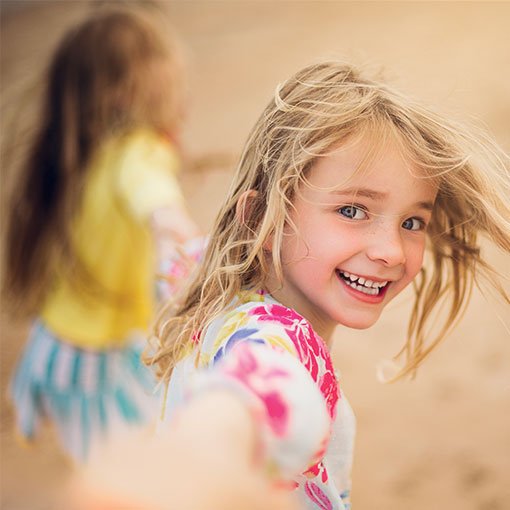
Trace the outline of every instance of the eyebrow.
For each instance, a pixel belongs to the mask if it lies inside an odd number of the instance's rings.
[[[362,188],[354,187],[340,190],[334,190],[333,193],[337,195],[353,195],[368,198],[375,201],[384,199],[387,195],[387,193],[376,191],[369,188]],[[434,206],[433,202],[429,201],[419,201],[414,205],[419,208],[424,209],[428,211],[432,211]]]

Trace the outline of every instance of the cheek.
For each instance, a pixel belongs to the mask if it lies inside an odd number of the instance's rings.
[[[295,265],[299,261],[305,258],[307,251],[306,246],[300,236],[294,234],[284,233],[280,251],[283,265],[289,266]]]
[[[299,219],[294,221],[298,230],[297,231],[289,225],[285,227],[283,234],[281,246],[282,262],[285,264],[293,264],[300,263],[309,259],[316,250],[320,250],[317,237],[314,234],[314,229],[310,228],[307,222]]]
[[[425,248],[425,241],[423,240],[422,242],[418,242],[412,245],[407,252],[406,259],[407,272],[408,276],[412,279],[419,273],[422,268]]]

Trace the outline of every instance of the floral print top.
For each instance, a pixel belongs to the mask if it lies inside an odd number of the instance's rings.
[[[282,305],[264,292],[241,294],[234,309],[216,318],[206,330],[201,333],[192,353],[178,363],[172,374],[167,395],[165,420],[169,418],[177,406],[195,393],[219,386],[231,389],[245,400],[259,424],[263,453],[262,460],[272,476],[298,492],[303,508],[311,510],[348,510],[355,421],[351,408],[339,387],[329,352],[323,341],[313,330],[309,322],[294,311]]]

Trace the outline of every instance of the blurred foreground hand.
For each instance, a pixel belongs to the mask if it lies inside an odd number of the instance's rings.
[[[256,436],[251,416],[242,403],[234,396],[226,392],[214,391],[200,396],[183,409],[167,430],[160,434],[134,432],[120,436],[92,456],[90,463],[77,472],[65,497],[65,509],[70,510],[299,510],[289,490],[275,487],[255,461]]]

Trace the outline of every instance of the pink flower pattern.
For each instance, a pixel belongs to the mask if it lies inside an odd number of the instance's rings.
[[[324,493],[318,485],[312,482],[305,482],[305,492],[310,499],[315,503],[318,509],[323,510],[332,510],[333,508],[332,504],[328,497]]]
[[[321,510],[345,510],[346,506],[330,477],[324,461],[327,449],[332,425],[336,418],[336,411],[340,393],[331,357],[323,340],[313,330],[309,322],[293,310],[276,302],[264,292],[259,292],[252,300],[240,300],[239,307],[225,315],[222,325],[213,329],[214,335],[208,336],[208,329],[200,333],[200,341],[196,345],[205,364],[215,368],[212,372],[220,381],[223,376],[227,384],[242,388],[242,394],[249,395],[248,401],[256,405],[251,407],[255,417],[267,432],[262,434],[262,444],[270,458],[271,473],[277,465],[287,466],[290,461],[280,458],[288,456],[290,451],[302,443],[309,446],[296,456],[292,453],[291,458],[299,459],[301,474],[280,477],[276,481],[296,490],[307,502],[306,507]],[[317,400],[307,400],[303,395],[308,391],[309,386],[313,386]],[[316,425],[320,407],[324,421],[324,428]],[[264,301],[259,301],[258,296],[264,296]],[[320,404],[320,394],[323,399],[324,404]],[[307,371],[311,378],[306,377]]]
[[[313,330],[308,321],[294,311],[279,304],[264,304],[250,309],[249,314],[262,322],[271,322],[283,325],[286,333],[293,344],[301,361],[319,387],[325,399],[330,417],[334,420],[337,401],[339,397],[338,382],[337,382],[331,358],[323,340]],[[324,370],[319,370],[319,358],[323,362]]]
[[[278,381],[273,380],[280,378],[288,378],[290,374],[285,369],[264,366],[257,358],[253,350],[249,344],[238,344],[235,348],[235,356],[225,357],[226,361],[223,368],[225,374],[235,378],[245,386],[258,401],[262,403],[264,410],[263,416],[267,419],[267,423],[276,436],[284,436],[287,432],[289,412],[285,398],[278,389]]]
[[[183,246],[176,250],[173,256],[165,260],[160,261],[158,271],[159,277],[156,283],[156,294],[159,301],[164,302],[172,298],[183,288],[196,265],[203,257],[206,247],[207,239],[203,238],[194,238],[189,241]]]

